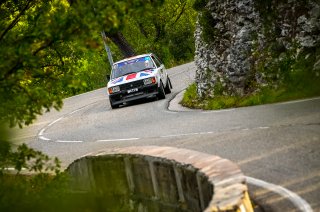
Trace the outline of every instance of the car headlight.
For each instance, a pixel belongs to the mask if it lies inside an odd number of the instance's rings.
[[[143,80],[144,84],[144,85],[155,84],[156,82],[156,78],[154,77],[150,78],[148,78]]]
[[[116,86],[108,88],[109,94],[112,94],[120,91],[120,87],[119,86]]]

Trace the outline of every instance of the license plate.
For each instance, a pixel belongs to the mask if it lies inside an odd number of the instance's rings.
[[[134,88],[127,91],[129,93],[137,92],[138,90],[138,88]]]

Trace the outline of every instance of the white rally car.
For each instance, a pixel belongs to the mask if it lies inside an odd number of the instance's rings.
[[[113,64],[111,75],[107,87],[109,96],[110,104],[112,108],[117,108],[121,104],[138,99],[152,97],[156,96],[160,99],[164,99],[166,94],[171,93],[172,85],[169,77],[167,73],[164,65],[154,54],[150,53],[136,56],[124,59]]]

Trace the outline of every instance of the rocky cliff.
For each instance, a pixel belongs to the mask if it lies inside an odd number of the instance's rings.
[[[199,96],[214,96],[215,94],[234,95],[244,95],[248,93],[253,92],[263,85],[270,84],[275,84],[282,79],[286,72],[290,71],[292,65],[301,57],[308,58],[312,55],[313,71],[319,76],[320,57],[319,53],[320,39],[320,0],[314,0],[227,0],[199,0],[196,2],[201,2],[202,6],[198,6],[199,14],[197,26],[195,33],[196,47],[195,60],[197,68],[196,79],[197,89]]]

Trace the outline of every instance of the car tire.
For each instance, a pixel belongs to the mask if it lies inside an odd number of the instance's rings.
[[[111,100],[110,99],[110,104],[112,109],[114,109],[119,108],[119,104],[113,104]]]
[[[160,82],[160,86],[158,90],[158,96],[157,94],[158,99],[165,99],[165,92],[164,87],[162,82]]]
[[[165,94],[170,94],[171,92],[172,85],[171,82],[170,78],[168,77],[165,89]]]

